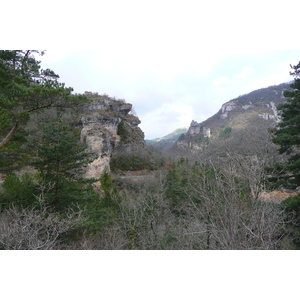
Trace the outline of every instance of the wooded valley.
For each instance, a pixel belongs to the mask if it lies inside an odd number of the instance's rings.
[[[192,122],[188,131],[163,147],[145,143],[143,131],[139,128],[140,121],[126,101],[95,93],[74,94],[72,89],[59,82],[59,76],[49,69],[43,70],[37,58],[44,52],[28,50],[0,51],[0,250],[168,250],[279,250],[300,249],[300,239],[300,63],[292,68],[293,83],[265,88],[239,97],[224,104],[218,113],[202,123]]]

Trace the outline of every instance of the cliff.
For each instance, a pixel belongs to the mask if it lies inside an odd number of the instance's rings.
[[[85,92],[85,95],[93,100],[92,102],[84,106],[81,112],[76,126],[81,129],[80,142],[87,145],[87,152],[91,161],[85,168],[84,173],[84,178],[99,178],[105,169],[110,171],[110,161],[112,156],[113,150],[123,145],[138,144],[144,144],[144,134],[138,126],[141,123],[139,119],[131,113],[132,108],[132,104],[127,103],[123,100],[118,100],[111,98],[106,95],[98,95],[97,93]]]
[[[266,137],[265,133],[268,129],[273,127],[281,121],[277,111],[277,105],[285,101],[283,94],[284,91],[290,89],[289,83],[282,84],[257,90],[245,95],[240,96],[223,104],[218,112],[207,120],[199,123],[193,120],[184,139],[178,140],[173,150],[188,149],[195,152],[203,151],[208,144],[225,137],[240,140],[239,147],[245,145],[240,142],[244,139],[250,138],[250,134],[255,132],[256,136],[260,133]],[[247,144],[247,150],[249,145]],[[235,140],[234,142],[238,144]]]

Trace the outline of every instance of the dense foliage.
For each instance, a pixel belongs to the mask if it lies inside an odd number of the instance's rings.
[[[291,86],[292,91],[285,91],[284,95],[287,99],[287,102],[278,106],[278,108],[281,114],[281,121],[278,125],[278,128],[274,134],[273,142],[279,145],[279,152],[289,155],[288,162],[277,166],[278,174],[278,180],[282,183],[291,188],[295,188],[300,186],[300,115],[300,80],[299,76],[300,68],[300,63],[292,68],[296,71],[290,73],[296,78]]]
[[[33,163],[33,164],[39,172],[42,181],[47,184],[47,183],[52,184],[52,190],[48,193],[46,198],[49,205],[54,206],[57,211],[75,202],[84,202],[86,196],[85,185],[80,182],[83,164],[88,162],[86,158],[87,155],[84,151],[86,147],[79,144],[77,137],[73,133],[72,128],[65,123],[62,118],[62,112],[58,111],[56,117],[50,122],[42,126],[42,134],[41,139],[36,142],[37,156]]]
[[[89,100],[85,96],[72,94],[73,88],[66,88],[64,84],[58,81],[59,76],[49,69],[43,70],[35,56],[44,54],[44,52],[32,50],[15,50],[13,51],[0,51],[0,114],[1,118],[0,133],[0,171],[7,173],[0,194],[0,207],[2,216],[0,244],[6,249],[25,249],[21,247],[35,248],[24,241],[16,245],[15,237],[25,228],[28,241],[37,241],[32,235],[44,235],[52,238],[42,246],[36,244],[36,249],[47,249],[54,246],[68,231],[82,225],[78,216],[83,210],[83,202],[94,198],[94,192],[90,185],[81,183],[79,169],[85,162],[84,148],[79,143],[71,124],[65,125],[60,108],[75,108]],[[17,221],[12,225],[11,232],[7,232],[4,222],[12,216],[23,221]],[[20,168],[25,165],[34,165],[35,174],[29,174]],[[37,231],[28,225],[39,218]],[[41,118],[37,116],[35,112],[41,112],[47,122],[41,122]],[[49,232],[51,226],[47,225],[52,219],[54,227]],[[46,114],[45,110],[52,108],[52,113]]]
[[[124,171],[152,170],[156,170],[163,167],[166,162],[166,160],[161,151],[157,148],[150,145],[135,145],[129,148],[125,147],[121,147],[116,150],[113,155],[111,162],[111,166],[112,170],[117,171],[117,170]]]
[[[295,77],[294,81],[291,85],[292,90],[285,91],[284,95],[287,99],[286,103],[277,106],[281,116],[281,121],[278,125],[278,127],[274,133],[273,142],[279,146],[279,154],[286,154],[288,157],[287,161],[276,165],[274,169],[275,176],[270,179],[277,186],[283,186],[292,189],[300,188],[300,76],[300,62],[295,66],[291,66],[293,70],[290,74]],[[300,195],[286,199],[283,203],[284,207],[295,216],[295,222],[293,225],[293,239],[295,244],[300,248],[300,217],[299,213],[300,209]]]
[[[21,147],[26,140],[26,135],[24,132],[24,127],[30,121],[30,116],[33,112],[42,110],[52,107],[73,107],[87,100],[85,96],[72,94],[73,89],[65,87],[64,83],[58,81],[59,76],[49,69],[45,70],[41,69],[40,61],[36,59],[36,55],[44,55],[44,51],[28,50],[15,50],[11,51],[5,50],[0,50],[0,114],[1,118],[0,133],[0,168],[5,171],[9,166],[13,165],[16,161],[20,162],[27,157],[26,150]]]

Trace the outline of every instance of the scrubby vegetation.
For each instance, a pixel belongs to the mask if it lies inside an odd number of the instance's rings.
[[[166,159],[162,151],[152,146],[148,145],[135,145],[129,148],[124,147],[118,148],[113,155],[111,162],[111,166],[112,170],[116,171],[120,170],[121,171],[127,171],[150,170],[156,170],[164,167],[166,163]]]

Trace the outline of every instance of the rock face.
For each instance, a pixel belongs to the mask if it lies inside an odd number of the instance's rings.
[[[231,101],[230,101],[222,105],[220,117],[222,119],[224,119],[228,117],[228,112],[230,112],[236,109],[236,104],[233,100]]]
[[[214,143],[221,139],[226,139],[230,137],[235,144],[235,148],[244,147],[244,150],[251,149],[254,151],[255,146],[263,146],[259,143],[267,143],[264,141],[250,143],[250,137],[256,136],[261,140],[263,135],[268,140],[267,132],[269,128],[275,127],[280,121],[280,116],[277,110],[278,105],[287,101],[283,95],[285,90],[290,90],[290,83],[284,83],[279,85],[269,87],[254,91],[248,94],[240,96],[223,104],[218,112],[208,119],[200,123],[193,120],[184,139],[178,140],[172,149],[173,153],[181,155],[187,151],[194,153],[205,152],[209,144],[211,149]]]
[[[203,123],[197,123],[197,122],[193,120],[190,125],[188,132],[188,135],[193,136],[200,134],[203,134],[204,137],[206,137],[210,138],[211,136],[211,129],[206,127],[201,124]]]
[[[203,122],[199,123],[192,121],[188,131],[188,136],[194,136],[202,134],[206,137],[213,137],[214,133],[218,135],[222,127],[224,128],[227,126],[234,128],[235,127],[245,127],[248,119],[259,118],[268,121],[272,121],[275,125],[281,121],[276,106],[285,101],[283,94],[284,90],[290,89],[289,83],[284,83],[279,85],[257,90],[229,101],[227,103],[223,104],[221,108],[215,115]]]
[[[138,126],[141,122],[137,117],[130,113],[132,109],[132,105],[127,103],[123,100],[118,100],[111,98],[106,95],[100,95],[86,91],[84,94],[94,101],[86,106],[85,105],[77,123],[77,127],[81,128],[81,132],[80,139],[82,143],[88,145],[86,150],[91,161],[85,168],[84,173],[84,178],[99,178],[104,171],[105,170],[110,170],[110,160],[114,149],[122,143],[124,143],[124,140],[120,134],[119,127],[122,121],[122,128],[127,128],[121,134],[126,134],[132,139],[125,141],[125,143],[144,143],[144,134]]]

